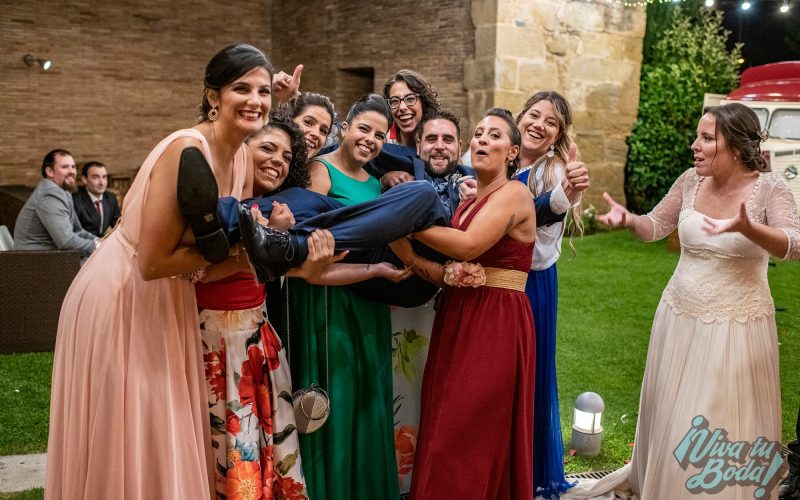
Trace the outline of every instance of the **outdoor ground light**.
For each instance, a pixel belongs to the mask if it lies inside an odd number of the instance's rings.
[[[25,64],[29,66],[33,66],[34,64],[38,64],[45,71],[49,70],[52,66],[52,61],[48,59],[40,58],[36,58],[30,54],[26,54],[21,58]]]
[[[579,395],[575,403],[574,416],[572,430],[572,438],[571,447],[577,454],[585,456],[596,456],[600,453],[601,446],[602,432],[601,419],[604,408],[604,403],[601,397],[597,394],[593,392],[586,392]]]

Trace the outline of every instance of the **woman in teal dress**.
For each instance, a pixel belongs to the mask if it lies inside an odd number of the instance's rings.
[[[282,312],[288,317],[291,337],[290,362],[295,390],[317,384],[327,390],[330,398],[330,415],[327,422],[316,432],[300,436],[301,454],[310,499],[318,500],[390,499],[399,497],[393,433],[391,350],[391,326],[388,306],[360,298],[343,287],[324,287],[307,284],[301,280],[288,279],[288,310]],[[329,196],[346,204],[354,204],[380,196],[380,183],[363,169],[364,164],[376,157],[385,142],[391,118],[390,110],[385,100],[376,94],[368,94],[353,105],[342,127],[342,141],[337,150],[313,160],[309,166],[312,190]]]

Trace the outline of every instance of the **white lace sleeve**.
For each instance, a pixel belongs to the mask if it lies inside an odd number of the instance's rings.
[[[773,228],[781,229],[788,236],[788,247],[786,255],[782,258],[796,260],[800,259],[800,218],[798,215],[797,206],[793,195],[789,187],[782,178],[772,186],[767,201],[766,209],[767,225]]]
[[[652,238],[647,241],[655,241],[663,238],[667,236],[677,227],[682,206],[686,195],[687,183],[687,179],[694,175],[694,169],[690,168],[678,177],[664,198],[645,216],[651,220],[654,229]]]

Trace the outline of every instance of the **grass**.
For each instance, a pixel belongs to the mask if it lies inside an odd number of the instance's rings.
[[[30,353],[0,356],[0,455],[12,455],[45,452],[47,443],[51,376],[53,360],[53,353]]]
[[[44,491],[41,487],[36,489],[33,489],[19,492],[9,493],[0,493],[0,500],[42,500],[44,497]]]
[[[630,457],[635,431],[640,387],[653,315],[662,292],[678,260],[678,255],[667,251],[665,242],[642,244],[623,231],[592,235],[575,241],[578,254],[573,260],[567,252],[559,263],[559,315],[557,365],[563,433],[566,450],[569,446],[573,402],[578,394],[590,390],[601,394],[605,401],[603,451],[597,458],[567,457],[566,471],[570,472],[619,468]],[[0,455],[43,452],[46,448],[52,353],[35,353],[0,356]],[[797,376],[800,342],[792,334],[800,320],[800,295],[796,292],[800,279],[800,262],[781,262],[769,269],[770,282],[777,308],[778,335],[780,343],[784,442],[794,440],[794,425],[800,400],[800,380]],[[6,497],[1,498],[40,498],[40,496]]]
[[[630,457],[635,434],[640,389],[652,321],[658,302],[678,260],[678,254],[667,252],[666,241],[643,244],[623,230],[576,239],[577,257],[572,260],[567,252],[559,262],[559,307],[557,353],[557,365],[563,437],[567,454],[569,447],[573,404],[580,392],[591,391],[601,394],[605,402],[603,447],[600,455],[593,458],[566,455],[565,469],[569,472],[620,468]],[[800,396],[800,382],[796,376],[800,354],[800,341],[791,335],[800,320],[800,297],[796,288],[800,278],[800,263],[778,261],[777,266],[769,268],[769,281],[778,311],[776,315],[780,345],[784,442],[795,440],[795,423]]]

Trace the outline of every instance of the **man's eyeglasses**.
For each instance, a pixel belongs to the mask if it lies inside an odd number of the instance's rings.
[[[409,107],[410,107],[416,104],[420,94],[412,93],[406,95],[401,98],[396,96],[390,97],[387,101],[391,109],[395,109],[400,107],[401,101],[405,103]]]

